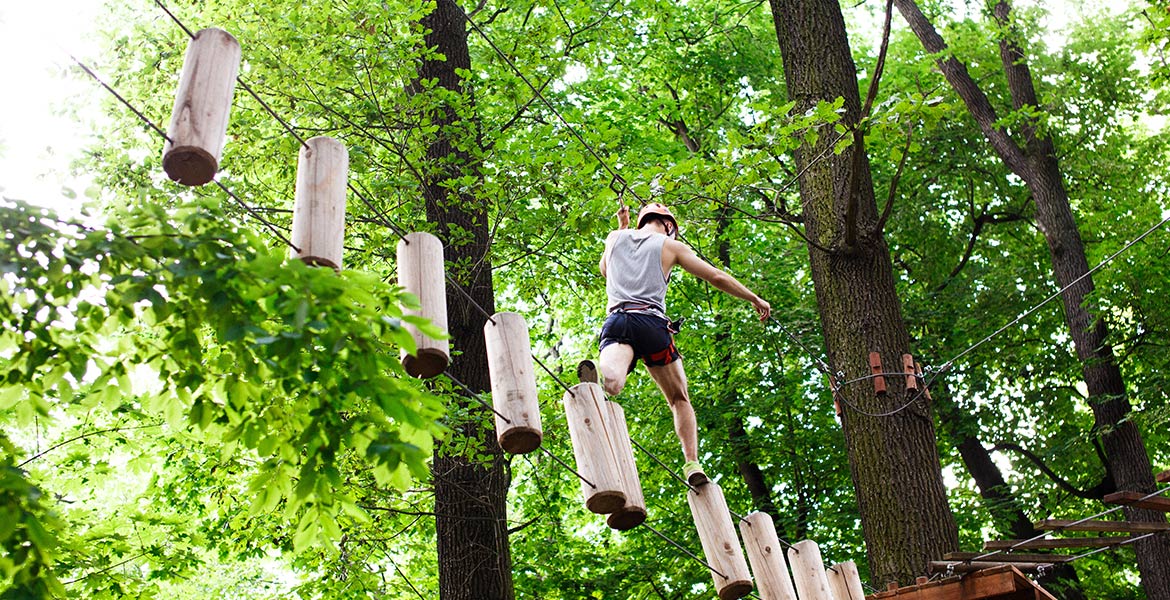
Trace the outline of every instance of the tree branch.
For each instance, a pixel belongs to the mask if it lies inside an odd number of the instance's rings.
[[[1098,484],[1087,490],[1080,490],[1064,479],[1060,477],[1047,466],[1040,457],[1019,445],[1012,443],[1003,442],[993,445],[992,451],[1012,450],[1022,455],[1036,465],[1039,470],[1060,488],[1079,498],[1094,500],[1100,500],[1106,494],[1115,490],[1116,486],[1111,475],[1108,471]]]

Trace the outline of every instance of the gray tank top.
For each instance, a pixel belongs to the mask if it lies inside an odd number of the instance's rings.
[[[619,309],[637,312],[643,312],[666,318],[665,298],[668,280],[662,270],[662,248],[668,236],[646,230],[627,229],[620,232],[614,239],[606,265],[608,305],[607,314]]]

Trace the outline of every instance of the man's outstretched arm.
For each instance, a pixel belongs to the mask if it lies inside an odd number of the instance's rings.
[[[766,320],[770,315],[771,308],[769,303],[761,298],[728,273],[711,265],[700,258],[686,245],[674,240],[667,240],[665,248],[671,255],[673,264],[677,264],[689,273],[709,283],[721,291],[751,303],[762,321]]]

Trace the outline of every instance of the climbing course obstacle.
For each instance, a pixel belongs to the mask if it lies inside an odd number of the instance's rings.
[[[404,310],[407,316],[420,316],[431,320],[432,324],[445,332],[447,328],[447,311],[442,242],[436,237],[426,232],[414,232],[403,237],[397,248],[399,284],[417,297],[421,306],[419,310]],[[407,373],[414,377],[429,378],[436,376],[445,370],[450,360],[448,339],[432,339],[410,323],[403,323],[414,339],[417,348],[414,354],[402,351],[402,362]]]
[[[796,600],[796,596],[781,545],[771,516],[762,512],[753,512],[743,518],[740,523],[740,531],[760,597],[764,600]]]
[[[163,156],[163,168],[171,179],[187,186],[199,186],[211,181],[217,172],[226,134],[232,100],[241,57],[240,45],[231,34],[216,28],[208,28],[196,32],[188,47],[174,105]]]
[[[851,560],[831,566],[828,573],[828,581],[831,592],[835,600],[865,600],[865,595],[856,564]]]
[[[607,517],[607,525],[616,530],[623,531],[631,529],[644,522],[647,515],[644,497],[637,469],[623,409],[617,402],[606,401],[606,425],[611,434],[611,438],[621,477],[620,484],[625,497],[625,504]]]
[[[346,195],[348,172],[348,151],[340,141],[324,136],[309,138],[300,149],[295,192],[295,202],[291,233],[292,255],[308,264],[327,266],[337,270],[341,270],[344,241]]]
[[[579,473],[582,479],[582,490],[587,510],[599,514],[608,514],[620,510],[626,505],[627,499],[623,484],[621,471],[611,429],[607,426],[608,402],[600,385],[593,383],[584,383],[571,387],[564,395],[563,400],[570,436]],[[628,468],[634,468],[631,460]]]
[[[804,540],[792,545],[788,552],[788,557],[798,597],[802,600],[834,600],[829,584],[826,572],[818,545],[811,540]]]
[[[528,327],[522,315],[514,312],[499,312],[492,316],[484,326],[484,331],[497,436],[501,448],[512,454],[524,454],[536,450],[541,444],[543,437],[538,397]]]
[[[719,486],[714,481],[689,489],[687,498],[700,539],[703,551],[712,571],[712,576],[720,600],[731,600],[740,598],[751,592],[753,586],[751,576],[723,494]]]

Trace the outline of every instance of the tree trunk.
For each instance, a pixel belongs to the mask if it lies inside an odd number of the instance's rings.
[[[880,230],[871,177],[860,137],[848,153],[833,154],[834,136],[823,131],[817,142],[798,149],[796,159],[814,283],[830,364],[846,381],[870,374],[868,354],[877,351],[889,370],[900,371],[901,355],[910,351],[910,341],[897,298],[890,256]],[[936,448],[936,438],[929,408],[922,399],[911,402],[903,378],[886,377],[887,393],[878,396],[870,379],[845,386],[839,393],[846,403],[843,418],[851,472],[858,501],[871,571],[875,581],[907,583],[928,572],[927,563],[958,547],[957,527],[948,506]],[[844,97],[844,126],[855,127],[862,116],[856,73],[837,0],[770,0],[784,64],[788,92],[798,114],[822,102]],[[886,416],[867,416],[856,408],[872,414],[893,413]]]
[[[479,404],[464,402],[473,419],[456,427],[455,443],[449,442],[436,449],[433,468],[440,597],[446,600],[509,600],[514,598],[505,503],[509,480],[507,464],[488,419],[478,418]],[[469,173],[480,177],[477,160],[465,148],[480,145],[477,138],[468,143],[468,135],[478,136],[478,125],[461,119],[453,105],[444,102],[431,117],[440,130],[427,149],[426,177],[422,184],[427,220],[436,225],[436,234],[444,242],[446,267],[456,284],[464,288],[479,307],[447,282],[448,331],[460,350],[447,371],[472,389],[482,393],[490,388],[483,327],[495,304],[490,264],[487,209],[471,194],[454,191],[447,182]],[[418,70],[419,79],[437,79],[437,86],[461,94],[466,93],[458,70],[471,70],[464,11],[451,0],[438,0],[435,10],[421,21],[427,31],[425,43],[447,59],[423,61]],[[465,110],[474,106],[469,93]],[[482,454],[490,457],[486,463],[476,456]]]
[[[1053,142],[1049,137],[1037,137],[1035,127],[1023,127],[1025,142],[1023,149],[996,125],[998,118],[989,101],[956,58],[946,56],[947,46],[913,0],[895,0],[896,5],[928,52],[944,56],[937,63],[950,84],[955,88],[1002,161],[1029,186],[1036,207],[1035,220],[1047,243],[1057,284],[1065,291],[1062,296],[1065,317],[1082,369],[1097,430],[1118,489],[1148,493],[1156,490],[1152,466],[1140,433],[1129,415],[1131,408],[1122,376],[1109,341],[1107,323],[1096,315],[1090,297],[1094,290],[1082,239],[1070,206]],[[1038,106],[1034,84],[1021,48],[1011,36],[1010,3],[998,1],[992,11],[1001,32],[1000,52],[1014,107]],[[1170,538],[1155,536],[1134,544],[1144,589],[1149,600],[1170,600]],[[1166,523],[1165,514],[1126,506],[1124,510],[1127,520]]]

